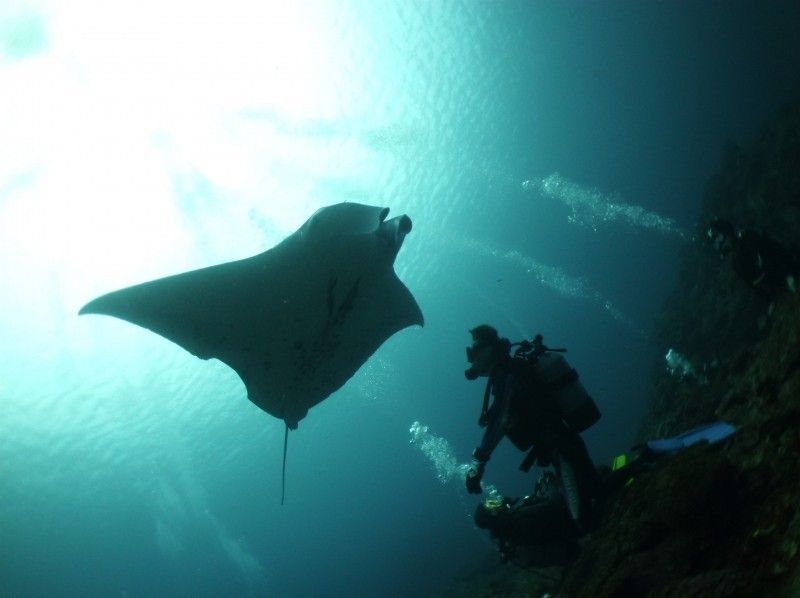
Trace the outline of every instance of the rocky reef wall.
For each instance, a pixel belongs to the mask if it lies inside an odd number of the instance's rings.
[[[640,438],[668,437],[709,421],[724,420],[735,424],[739,432],[719,445],[699,445],[661,461],[650,471],[639,474],[607,499],[602,526],[587,539],[578,560],[566,569],[559,591],[561,596],[799,596],[798,555],[800,536],[800,294],[785,292],[770,303],[737,277],[730,265],[700,241],[706,221],[717,215],[741,227],[762,230],[786,248],[800,248],[800,100],[781,109],[777,117],[747,150],[729,141],[720,171],[707,185],[696,241],[684,249],[679,284],[656,325],[654,339],[660,346],[681,351],[703,375],[704,381],[670,376],[660,364],[655,368],[650,413],[641,427]]]

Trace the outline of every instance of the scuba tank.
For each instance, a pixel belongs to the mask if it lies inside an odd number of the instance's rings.
[[[577,371],[572,368],[562,354],[566,352],[566,349],[552,349],[544,345],[542,335],[538,334],[533,341],[523,341],[517,344],[518,348],[514,351],[514,358],[527,361],[533,368],[535,378],[542,387],[544,392],[551,396],[558,408],[561,417],[570,430],[576,433],[581,433],[597,422],[601,415],[594,401],[580,381]]]

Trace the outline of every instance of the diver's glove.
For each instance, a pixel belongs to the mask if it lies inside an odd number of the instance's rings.
[[[481,481],[484,471],[487,459],[480,449],[481,448],[476,448],[473,453],[473,463],[467,472],[466,479],[466,487],[469,493],[474,494],[479,494],[482,492],[481,485]]]
[[[481,481],[485,465],[479,462],[475,462],[467,472],[466,479],[466,488],[470,494],[482,494]]]

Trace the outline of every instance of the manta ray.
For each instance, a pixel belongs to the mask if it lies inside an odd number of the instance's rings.
[[[249,399],[268,414],[285,421],[284,470],[289,429],[295,429],[310,409],[338,390],[389,337],[408,326],[424,324],[422,312],[410,291],[394,273],[394,260],[413,224],[406,214],[387,220],[389,209],[355,203],[342,203],[318,209],[299,229],[271,249],[251,257],[162,278],[108,293],[89,302],[78,313],[110,315],[138,325],[169,339],[201,359],[217,358],[232,368],[243,381]]]

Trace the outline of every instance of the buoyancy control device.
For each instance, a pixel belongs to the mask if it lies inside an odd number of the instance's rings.
[[[562,419],[571,430],[577,433],[583,432],[599,420],[601,415],[594,401],[582,384],[577,373],[560,353],[546,352],[539,357],[535,365],[536,375],[543,386],[552,396],[559,408]]]
[[[597,422],[602,417],[595,403],[580,381],[577,371],[571,367],[563,354],[567,349],[552,349],[543,344],[543,335],[539,334],[531,341],[521,341],[510,346],[515,348],[513,359],[524,361],[532,368],[538,387],[554,401],[564,422],[572,432],[581,433]],[[481,426],[485,425],[492,382],[491,377],[487,384],[480,421]]]

